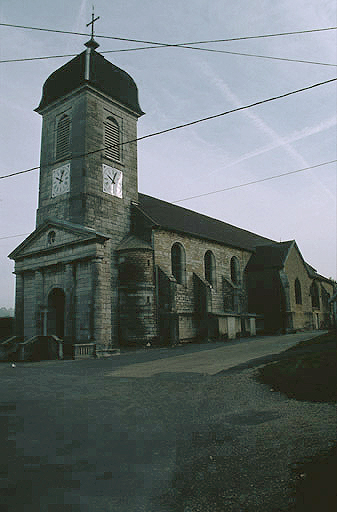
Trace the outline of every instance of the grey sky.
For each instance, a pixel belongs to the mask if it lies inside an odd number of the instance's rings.
[[[169,201],[173,201],[295,170],[336,159],[336,82],[293,96],[139,142],[139,191]],[[147,113],[139,121],[139,136],[262,100],[336,77],[337,68],[333,67],[175,48],[160,48],[137,51],[103,54],[106,58],[129,73],[138,85],[141,108]],[[96,0],[94,13],[100,16],[95,29],[97,34],[173,43],[304,30],[337,26],[335,0],[251,0],[185,0],[141,0]],[[296,240],[304,258],[324,276],[336,278],[336,164],[330,165],[258,184],[179,203],[184,206],[276,240]],[[42,86],[48,75],[71,58],[61,58],[28,62],[0,63],[1,99],[1,153],[0,176],[39,165],[41,118],[33,110],[39,103]],[[1,22],[62,30],[86,32],[86,23],[90,21],[92,1],[3,0],[0,7]],[[336,30],[317,33],[202,45],[215,49],[336,64]],[[34,231],[38,189],[38,170],[0,181],[0,238]],[[81,53],[86,37],[0,27],[1,60],[30,57]],[[0,240],[0,306],[12,306],[14,302],[13,263],[6,257],[26,236]],[[97,37],[102,52],[140,46]]]

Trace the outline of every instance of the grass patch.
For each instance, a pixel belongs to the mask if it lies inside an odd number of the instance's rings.
[[[259,381],[268,385],[276,391],[279,391],[285,394],[290,398],[301,400],[325,402],[332,402],[337,401],[337,345],[336,334],[329,333],[307,341],[302,342],[283,353],[277,361],[269,364],[259,369],[256,376]]]

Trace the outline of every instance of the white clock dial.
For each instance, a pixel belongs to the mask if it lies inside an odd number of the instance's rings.
[[[122,192],[122,187],[123,173],[119,169],[113,168],[104,164],[103,165],[103,192],[113,195],[117,197],[122,198],[123,197]]]
[[[52,198],[70,191],[70,162],[58,168],[53,170],[52,177]]]

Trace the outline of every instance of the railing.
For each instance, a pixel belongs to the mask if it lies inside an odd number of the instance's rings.
[[[75,359],[82,358],[88,358],[95,357],[96,355],[96,345],[97,344],[93,343],[76,344],[76,342],[73,346],[73,354]]]

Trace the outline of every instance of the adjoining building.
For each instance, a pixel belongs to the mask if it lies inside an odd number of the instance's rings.
[[[52,73],[44,84],[41,101],[36,110],[43,118],[39,193],[36,228],[9,256],[15,261],[16,287],[16,335],[24,341],[35,336],[57,336],[70,346],[95,344],[98,353],[117,344],[172,343],[215,337],[231,338],[256,334],[256,317],[267,332],[285,332],[289,330],[319,328],[328,324],[330,312],[329,298],[333,296],[333,282],[319,275],[303,259],[294,241],[279,243],[212,218],[139,193],[137,182],[137,120],[143,113],[139,105],[137,85],[128,74],[111,63],[96,51],[98,46],[93,37],[86,45],[86,50]]]

